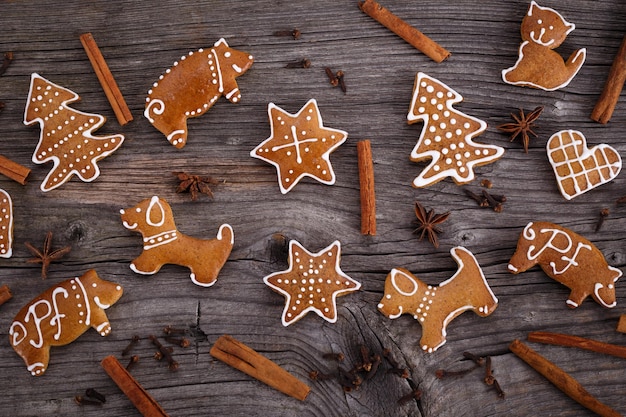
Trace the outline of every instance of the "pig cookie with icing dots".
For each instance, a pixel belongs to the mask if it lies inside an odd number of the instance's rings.
[[[616,307],[615,282],[621,277],[622,273],[619,269],[609,266],[601,252],[591,242],[570,230],[556,224],[545,222],[530,222],[525,227],[519,238],[516,251],[509,262],[508,268],[514,275],[523,272],[538,264],[546,274],[555,280],[568,287],[571,291],[566,304],[572,308],[577,308],[589,295],[601,306],[609,308]]]
[[[17,314],[9,330],[9,342],[19,356],[23,358],[29,372],[34,376],[42,376],[48,367],[51,346],[62,346],[71,343],[90,328],[93,328],[103,336],[107,336],[112,329],[105,311],[122,296],[123,290],[121,286],[115,283],[101,279],[94,270],[89,270],[82,276],[67,280],[53,286],[25,305]]]

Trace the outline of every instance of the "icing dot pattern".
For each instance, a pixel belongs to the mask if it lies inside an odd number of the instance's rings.
[[[0,257],[8,258],[12,256],[13,226],[13,216],[12,201],[8,193],[0,188]]]

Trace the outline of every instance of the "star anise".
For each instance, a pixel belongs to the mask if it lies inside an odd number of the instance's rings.
[[[180,183],[176,190],[177,193],[188,191],[191,195],[192,201],[196,201],[198,197],[198,193],[202,193],[212,198],[213,198],[213,194],[209,185],[214,185],[218,184],[218,181],[211,177],[194,175],[188,174],[184,172],[173,172],[180,182]]]
[[[511,141],[515,140],[520,134],[524,149],[527,154],[530,140],[529,133],[533,135],[536,139],[537,135],[532,129],[534,122],[538,119],[544,108],[543,106],[537,107],[531,112],[526,115],[523,109],[519,110],[520,114],[518,116],[512,113],[511,116],[515,121],[514,123],[507,123],[497,126],[498,129],[504,132],[511,134]]]
[[[70,245],[53,251],[52,248],[52,233],[50,230],[45,237],[42,250],[40,251],[28,242],[25,242],[25,245],[28,249],[36,258],[29,259],[27,262],[32,263],[42,263],[42,269],[41,273],[42,279],[46,279],[49,266],[52,262],[60,259],[72,250]]]
[[[446,221],[450,213],[449,211],[441,214],[436,214],[432,208],[427,213],[425,209],[419,202],[415,201],[415,214],[417,218],[418,226],[414,231],[414,233],[421,233],[419,240],[422,240],[425,235],[427,235],[428,239],[435,248],[439,247],[437,235],[443,231],[437,226]]]

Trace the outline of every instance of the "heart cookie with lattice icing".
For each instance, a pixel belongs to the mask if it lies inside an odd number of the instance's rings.
[[[618,152],[612,147],[603,143],[592,148],[587,148],[586,139],[581,132],[572,130],[564,130],[554,134],[547,142],[547,150],[548,158],[553,168],[559,188],[564,197],[569,200],[592,189],[610,181],[618,175],[622,166],[621,158]]]

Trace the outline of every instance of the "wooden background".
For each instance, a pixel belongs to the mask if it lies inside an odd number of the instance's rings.
[[[591,144],[608,143],[625,156],[626,100],[623,96],[609,125],[600,125],[588,119],[626,29],[626,4],[621,0],[546,0],[542,4],[558,10],[577,27],[558,50],[562,57],[583,46],[589,51],[585,65],[567,88],[552,93],[503,84],[500,71],[515,64],[520,39],[519,25],[529,3],[519,0],[465,0],[415,1],[387,0],[383,4],[453,52],[450,59],[438,65],[359,11],[356,0],[284,1],[280,0],[136,2],[130,1],[1,1],[0,6],[0,52],[13,51],[16,59],[0,81],[0,100],[7,105],[0,115],[0,153],[33,169],[26,187],[0,177],[0,186],[12,195],[15,211],[14,256],[0,261],[0,284],[9,284],[15,297],[0,308],[0,416],[137,416],[137,412],[98,365],[110,353],[118,357],[133,335],[159,334],[165,325],[197,329],[200,336],[189,349],[174,352],[181,368],[175,373],[151,358],[154,348],[145,340],[133,351],[142,358],[132,373],[172,416],[464,416],[593,415],[557,390],[507,350],[508,343],[535,330],[563,332],[624,345],[626,336],[615,331],[620,314],[626,313],[626,284],[617,284],[618,307],[607,310],[589,300],[574,311],[565,306],[568,290],[537,269],[515,276],[506,270],[521,230],[531,220],[556,222],[587,237],[605,254],[609,264],[625,270],[626,206],[615,206],[615,200],[626,193],[624,173],[614,181],[568,202],[560,195],[544,147],[549,136],[562,129],[580,129]],[[478,207],[449,179],[425,189],[413,189],[410,182],[426,165],[408,161],[422,127],[405,123],[415,76],[421,70],[456,89],[466,99],[456,108],[488,122],[488,130],[477,140],[507,148],[500,161],[477,169],[477,177],[493,181],[493,192],[508,197],[502,214]],[[80,94],[82,101],[75,108],[109,117],[99,134],[123,133],[127,140],[116,153],[100,162],[101,176],[89,185],[75,179],[46,194],[38,188],[50,167],[30,162],[40,131],[22,123],[30,76],[33,71]],[[42,378],[33,378],[9,345],[7,333],[15,313],[27,302],[53,284],[91,269],[125,287],[124,297],[107,312],[114,330],[107,339],[90,330],[69,346],[52,348],[50,368]],[[243,98],[236,106],[222,98],[206,115],[190,121],[187,147],[177,151],[142,115],[147,90],[163,71],[186,52],[211,45],[220,38],[256,57],[253,67],[238,80]],[[410,315],[391,321],[377,312],[386,274],[394,267],[405,267],[432,285],[449,278],[457,269],[448,251],[459,244],[473,251],[501,305],[486,319],[466,312],[448,326],[448,343],[431,355],[420,350],[421,327]],[[235,247],[215,286],[207,289],[193,285],[183,267],[168,266],[152,277],[140,276],[129,270],[129,262],[141,252],[141,237],[122,227],[118,211],[156,194],[171,202],[181,232],[212,239],[221,223],[230,223],[235,231]],[[362,284],[362,290],[338,299],[339,320],[333,325],[312,314],[285,329],[279,322],[285,299],[263,284],[262,277],[287,266],[270,260],[271,236],[280,232],[316,252],[337,239],[342,242],[342,270]],[[338,181],[331,187],[306,179],[285,196],[279,193],[275,168],[248,155],[270,133],[267,104],[272,102],[293,113],[311,98],[317,98],[325,125],[349,131],[349,139],[330,156]],[[221,334],[231,334],[306,381],[309,370],[332,371],[333,364],[321,358],[328,351],[343,351],[353,364],[360,343],[379,353],[385,347],[412,371],[410,381],[386,373],[387,365],[358,391],[345,393],[335,381],[313,382],[310,396],[303,402],[292,399],[213,359],[207,352]],[[622,413],[626,413],[624,360],[573,349],[532,345],[580,381],[593,395]],[[136,119],[120,128],[78,39],[86,31],[94,35]],[[378,236],[361,236],[356,142],[371,138],[375,165]],[[529,153],[495,129],[520,107],[529,111],[540,105],[546,106]],[[436,368],[462,369],[464,351],[493,356],[495,375],[507,394],[503,400],[482,382],[481,370],[462,378],[436,379]],[[413,234],[415,199],[438,212],[451,211],[437,250]],[[54,247],[72,245],[72,253],[51,267],[48,281],[42,281],[24,242],[40,246],[47,231],[54,231]],[[215,198],[191,202],[188,194],[175,194],[177,169],[215,177],[224,183],[215,188]],[[77,406],[73,398],[91,386],[108,396],[105,406]],[[330,86],[323,69],[344,70],[348,94]],[[423,390],[422,400],[399,405],[396,400],[414,387]],[[593,232],[600,211],[605,206],[612,212],[600,232]],[[285,69],[285,64],[307,57],[313,63],[309,69]],[[273,32],[298,27],[301,39],[273,36]],[[465,187],[479,192],[479,179]]]

